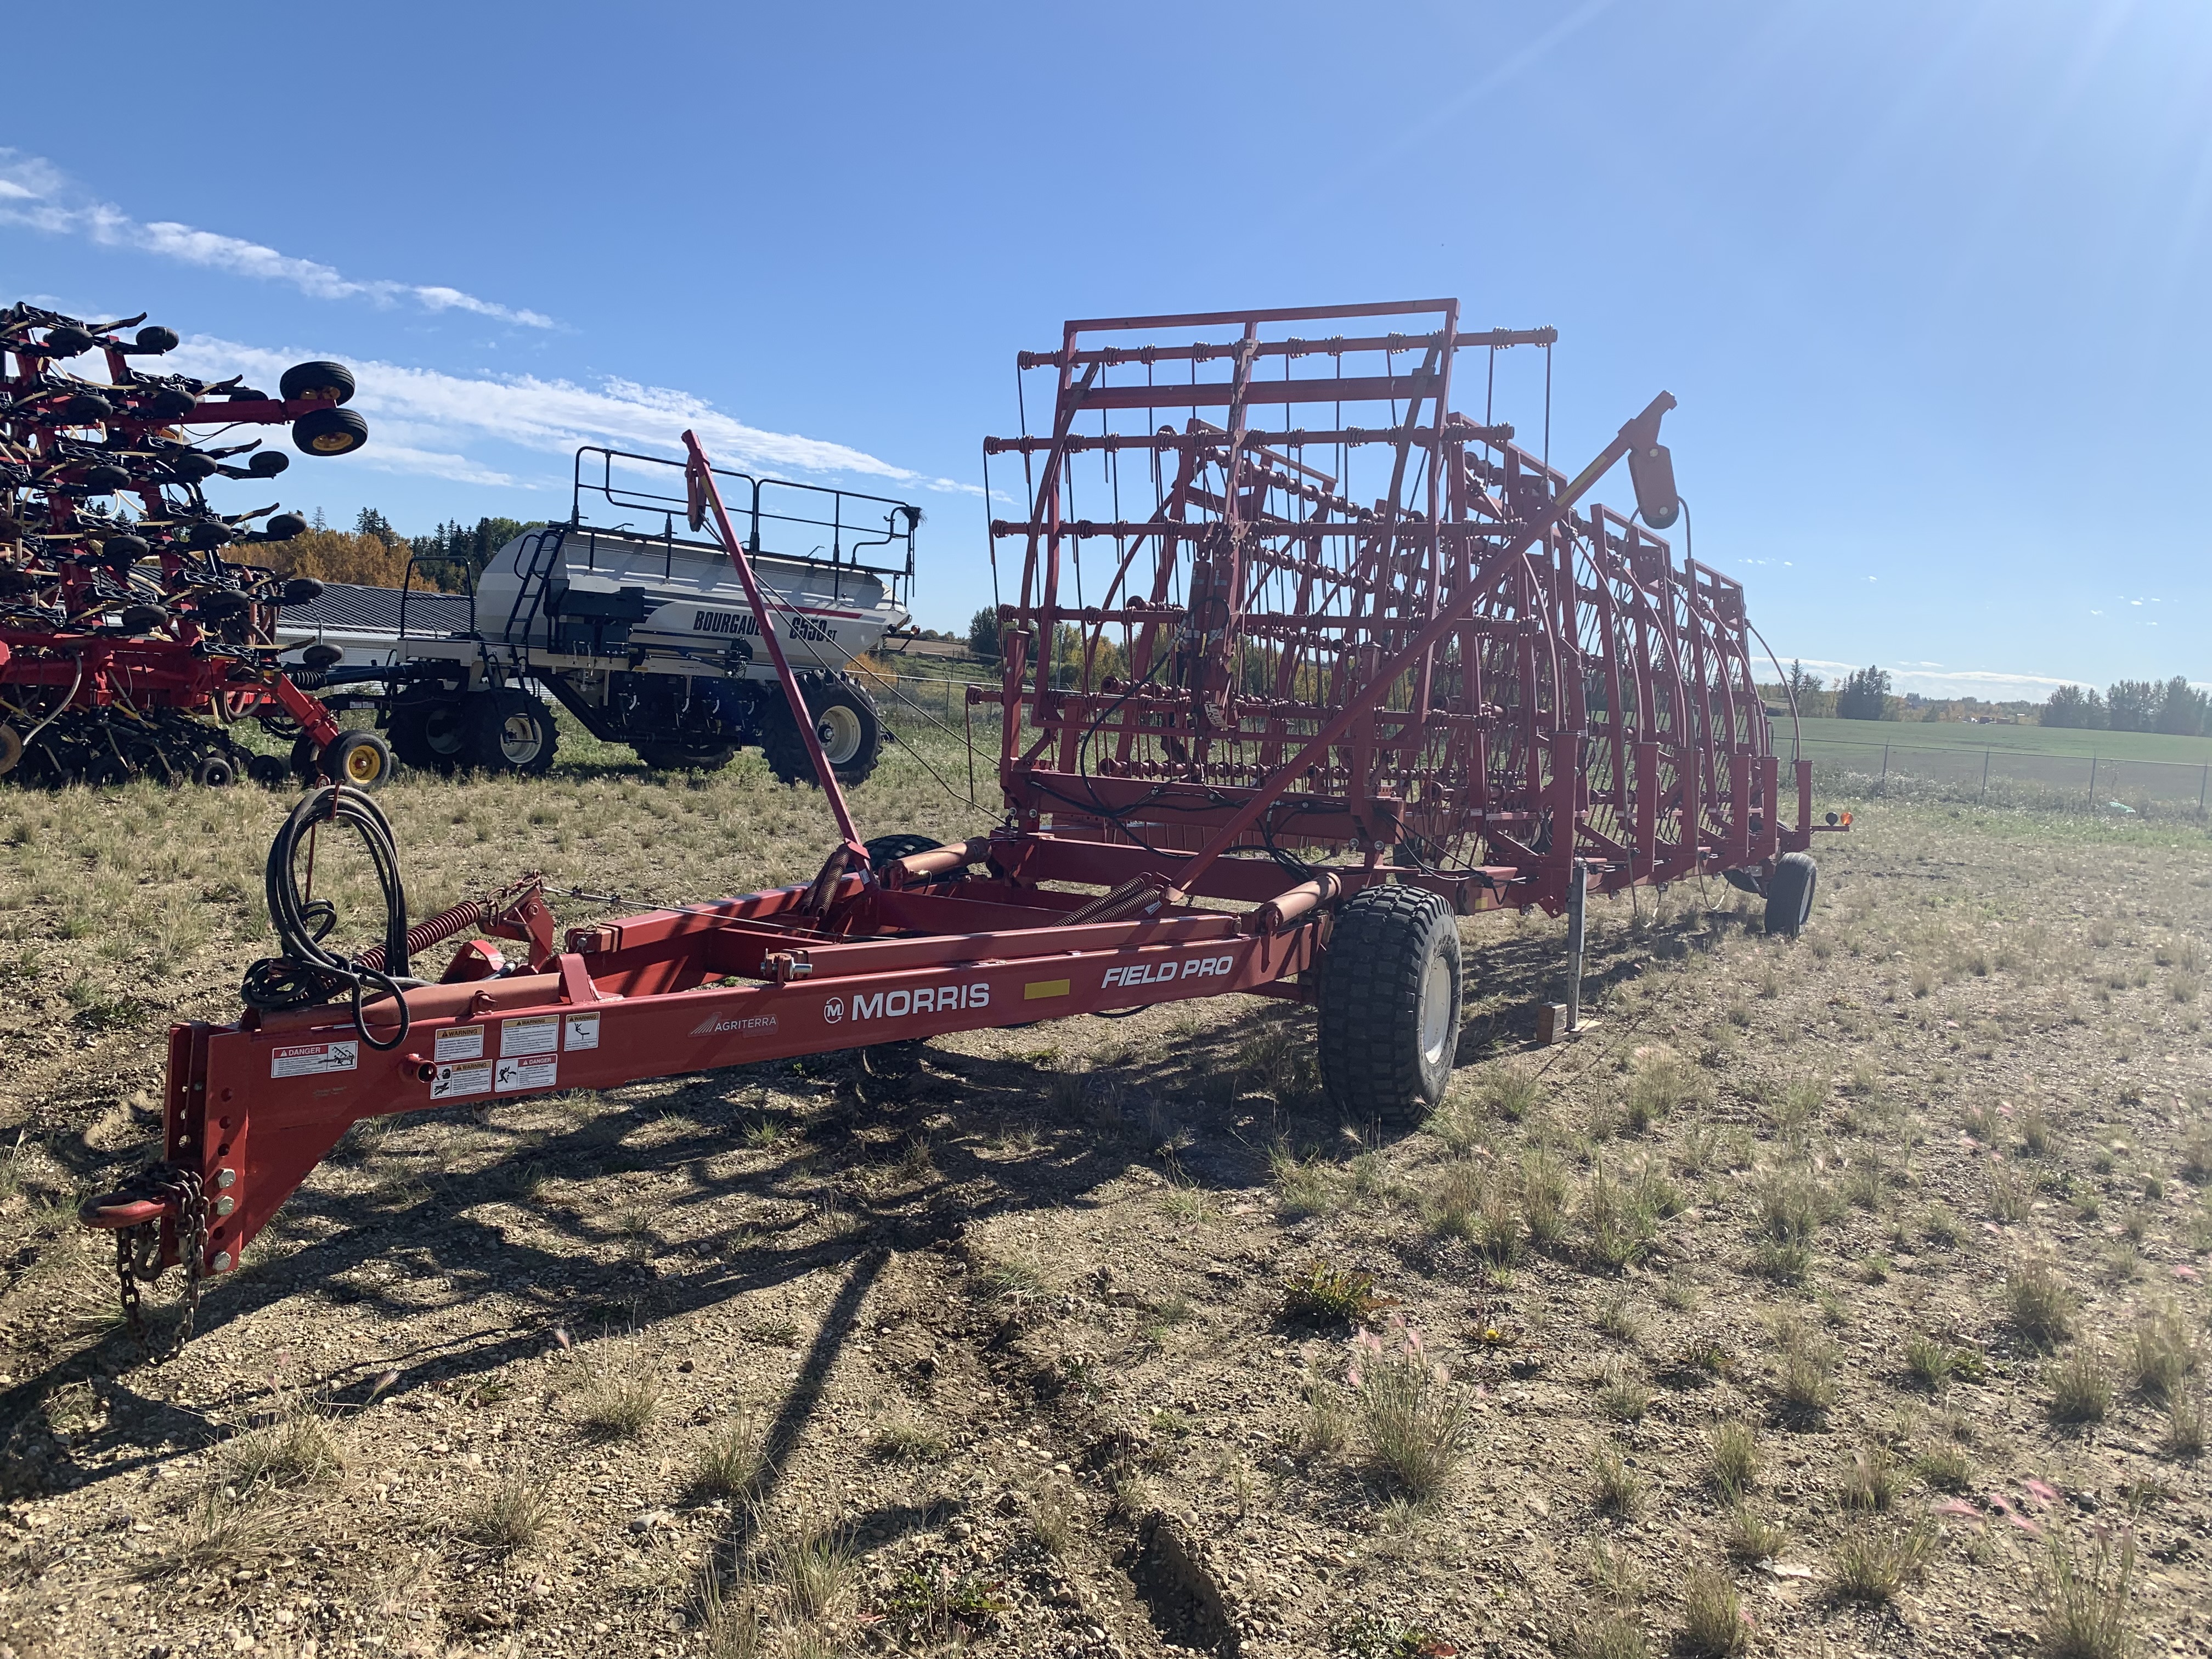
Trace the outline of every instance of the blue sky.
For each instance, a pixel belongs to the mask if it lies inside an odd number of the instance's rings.
[[[150,311],[188,336],[193,363],[264,375],[309,354],[355,363],[373,443],[355,458],[299,463],[280,483],[286,503],[343,519],[372,504],[410,531],[447,518],[565,511],[568,447],[582,436],[664,447],[688,419],[732,463],[908,495],[926,507],[919,619],[949,627],[986,600],[979,439],[1014,429],[1013,353],[1052,345],[1065,317],[1456,294],[1473,325],[1558,325],[1553,452],[1571,467],[1662,386],[1681,399],[1668,430],[1704,560],[1744,578],[1756,622],[1784,657],[1891,666],[1904,687],[2039,694],[2043,682],[2185,675],[2212,683],[2212,533],[2200,497],[2212,444],[2212,9],[2198,4],[1782,3],[963,8],[386,4],[122,9],[106,30],[144,100],[95,96],[81,76],[20,76],[0,129],[0,291],[86,313]]]

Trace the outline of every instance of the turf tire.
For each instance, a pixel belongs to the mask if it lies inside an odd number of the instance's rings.
[[[1336,1109],[1355,1121],[1407,1121],[1440,1103],[1449,1081],[1457,1046],[1463,985],[1462,952],[1452,911],[1436,896],[1408,886],[1364,888],[1339,909],[1320,966],[1319,1060],[1324,1087]]]

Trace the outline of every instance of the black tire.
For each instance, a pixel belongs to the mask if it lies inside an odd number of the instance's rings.
[[[1809,854],[1800,852],[1784,854],[1766,884],[1765,933],[1795,938],[1801,933],[1811,912],[1817,884],[1817,869]]]
[[[228,755],[212,753],[202,757],[194,768],[192,775],[194,781],[204,787],[227,787],[234,784],[238,778],[238,768]]]
[[[470,762],[471,739],[464,704],[459,698],[439,698],[398,703],[392,710],[387,734],[395,756],[404,766],[448,774]]]
[[[1324,1086],[1336,1109],[1355,1121],[1405,1121],[1442,1103],[1455,1060],[1463,987],[1461,949],[1454,917],[1443,901],[1419,889],[1385,885],[1364,890],[1339,908],[1320,966],[1319,1060]]]
[[[294,742],[289,758],[289,770],[292,775],[305,784],[313,785],[325,781],[322,771],[319,748],[311,735],[302,732]]]
[[[516,772],[541,775],[551,767],[557,743],[557,731],[552,713],[541,700],[515,688],[474,692],[465,701],[466,753],[469,763],[490,772]]]
[[[883,735],[880,718],[871,700],[853,686],[842,683],[817,681],[803,686],[805,700],[835,775],[842,784],[859,784],[872,774],[880,753]],[[812,761],[781,693],[762,721],[762,750],[772,772],[781,783],[817,783]]]
[[[940,848],[945,844],[927,836],[910,833],[880,836],[866,840],[863,845],[869,856],[872,869],[880,870],[886,862]],[[933,875],[915,884],[924,887],[961,880],[966,872],[957,870]]]
[[[738,749],[731,744],[691,745],[667,743],[632,743],[632,746],[644,765],[655,769],[710,771],[724,769],[735,757]]]
[[[279,382],[280,397],[286,402],[311,399],[338,405],[349,402],[356,390],[355,378],[344,365],[329,361],[313,361],[295,365],[283,372]]]
[[[346,730],[322,752],[319,763],[324,776],[358,789],[374,793],[388,782],[395,769],[393,751],[382,736],[372,730]]]
[[[170,620],[169,613],[164,607],[149,604],[135,604],[125,607],[120,615],[120,624],[125,633],[135,635],[150,635],[167,627]]]
[[[319,457],[336,456],[357,451],[368,441],[368,426],[362,416],[349,410],[327,407],[314,410],[294,422],[290,429],[295,445],[302,453]]]
[[[291,769],[283,760],[273,756],[256,755],[249,759],[246,765],[247,776],[255,783],[270,787],[283,787],[292,776]]]
[[[282,450],[262,450],[252,454],[245,464],[247,473],[253,477],[274,477],[289,469],[289,457]]]

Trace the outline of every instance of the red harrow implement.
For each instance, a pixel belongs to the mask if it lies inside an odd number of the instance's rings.
[[[294,769],[374,787],[390,772],[390,754],[374,732],[342,732],[329,711],[277,668],[272,632],[279,606],[313,599],[321,586],[229,556],[240,548],[283,542],[307,528],[302,519],[270,507],[227,517],[209,506],[204,487],[210,478],[270,479],[287,470],[289,457],[252,441],[215,447],[194,446],[184,428],[288,423],[296,447],[309,455],[345,454],[366,441],[367,423],[343,404],[353,393],[352,376],[337,363],[307,362],[285,372],[278,398],[242,385],[153,373],[133,363],[174,349],[179,336],[158,325],[121,337],[143,318],[97,325],[21,304],[0,313],[0,776],[48,784],[118,782],[142,774],[174,783],[228,784],[249,769],[270,783],[289,775],[283,761],[252,755],[223,728],[250,717],[295,740]],[[99,351],[106,378],[84,380],[58,367]]]
[[[997,714],[1004,820],[956,846],[902,835],[864,842],[817,753],[839,842],[811,883],[573,927],[561,941],[534,882],[408,927],[389,832],[367,799],[335,787],[304,799],[270,853],[269,899],[286,956],[256,966],[240,1022],[173,1028],[167,1085],[167,1158],[128,1190],[88,1204],[87,1221],[117,1230],[125,1281],[182,1259],[191,1279],[223,1272],[349,1126],[361,1118],[554,1090],[596,1089],[755,1061],[1240,991],[1316,1004],[1322,1075],[1338,1107],[1357,1118],[1397,1118],[1440,1097],[1455,1056],[1464,972],[1453,914],[1502,905],[1576,910],[1582,893],[1716,874],[1765,894],[1769,929],[1795,933],[1811,903],[1809,774],[1802,763],[1784,785],[1751,676],[1741,589],[1656,537],[1680,513],[1659,422],[1674,400],[1661,393],[1571,479],[1516,444],[1510,427],[1452,413],[1454,367],[1466,355],[1551,343],[1551,331],[1461,333],[1454,301],[1070,323],[1057,350],[1020,359],[1054,383],[1048,431],[985,443],[1023,473],[1024,516],[991,526],[1020,565],[1017,602],[1001,606],[1003,678],[970,699]],[[385,877],[386,945],[353,959],[325,951],[295,872],[333,819],[362,831]],[[703,455],[688,437],[693,528],[710,526],[749,592],[800,731],[816,730]],[[471,939],[434,984],[409,977],[409,956],[479,929],[523,944],[520,963]],[[1591,500],[1594,487],[1626,459],[1637,509],[1626,516]]]

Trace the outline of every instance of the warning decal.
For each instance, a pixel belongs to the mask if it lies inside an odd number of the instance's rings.
[[[484,1029],[481,1024],[447,1028],[435,1035],[434,1059],[438,1061],[476,1060],[483,1056]]]
[[[600,1016],[595,1012],[567,1015],[564,1026],[563,1048],[568,1051],[594,1049],[599,1046]]]
[[[279,1046],[271,1050],[271,1078],[277,1079],[313,1075],[357,1069],[358,1042],[350,1040],[306,1044]]]
[[[497,1064],[495,1073],[495,1088],[501,1092],[550,1088],[556,1086],[558,1055],[550,1054],[501,1059]]]
[[[500,1053],[502,1058],[555,1054],[559,1043],[559,1017],[553,1014],[508,1019],[501,1024]]]
[[[439,1065],[431,1085],[431,1098],[446,1099],[491,1092],[493,1089],[493,1061],[477,1058]]]

